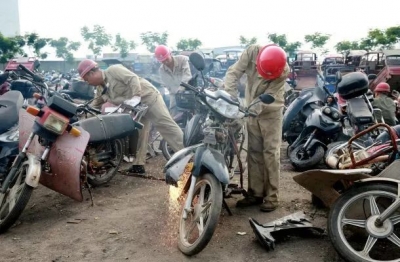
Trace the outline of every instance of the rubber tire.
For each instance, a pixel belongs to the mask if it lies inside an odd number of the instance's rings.
[[[208,173],[201,176],[197,182],[195,188],[195,193],[199,185],[202,180],[208,180],[211,185],[212,189],[212,198],[216,200],[212,202],[210,209],[208,220],[208,225],[204,230],[201,236],[190,246],[186,246],[182,243],[181,239],[181,235],[179,231],[178,246],[178,247],[182,253],[188,256],[192,256],[197,254],[203,250],[208,244],[211,239],[216,228],[218,224],[219,219],[222,208],[223,200],[223,193],[221,184],[215,176],[209,173]],[[181,226],[180,224],[179,230],[180,231]],[[182,222],[182,218],[179,220]],[[184,213],[182,211],[181,215]]]
[[[298,171],[302,171],[310,169],[315,166],[318,165],[324,156],[324,148],[320,145],[316,145],[315,150],[315,152],[313,156],[306,160],[299,160],[297,157],[297,152],[299,152],[303,145],[304,144],[302,144],[290,151],[290,154],[289,158],[291,162],[293,167]]]
[[[348,190],[341,195],[335,202],[332,206],[329,214],[327,224],[328,234],[332,244],[337,252],[341,257],[347,261],[352,262],[369,262],[356,256],[348,250],[346,246],[340,239],[339,232],[337,226],[337,221],[339,213],[344,205],[353,197],[358,194],[367,192],[368,191],[384,191],[392,193],[397,195],[397,187],[391,184],[375,182],[373,183],[363,184],[354,187]]]
[[[15,223],[22,213],[28,203],[33,191],[33,187],[30,186],[26,184],[23,185],[22,191],[19,197],[16,201],[14,208],[11,211],[6,217],[0,224],[0,234],[5,232]]]
[[[169,152],[168,149],[168,142],[164,139],[162,139],[160,143],[160,147],[163,155],[166,160],[168,161],[172,156]]]
[[[89,176],[87,176],[88,183],[94,187],[101,186],[108,183],[115,176],[118,171],[118,170],[123,158],[125,148],[125,144],[122,140],[118,139],[111,142],[112,144],[113,150],[116,151],[117,157],[117,164],[115,168],[111,168],[106,174],[106,175],[100,177],[87,175]]]

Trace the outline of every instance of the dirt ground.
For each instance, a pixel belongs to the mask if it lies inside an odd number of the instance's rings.
[[[190,258],[184,256],[177,248],[178,211],[172,207],[169,195],[170,187],[164,182],[126,176],[118,174],[107,187],[93,188],[94,206],[91,206],[88,191],[84,192],[85,200],[82,204],[41,186],[35,190],[19,221],[6,233],[0,236],[2,247],[0,253],[1,261],[144,261],[272,261],[306,261],[310,262],[325,261],[341,261],[331,245],[326,235],[303,238],[293,237],[277,244],[275,250],[268,252],[262,248],[256,240],[248,221],[251,216],[263,224],[301,210],[311,217],[314,225],[326,228],[326,210],[317,210],[310,205],[310,194],[295,183],[291,178],[295,174],[285,155],[285,148],[282,148],[281,197],[281,206],[273,213],[261,213],[257,207],[245,209],[235,209],[235,201],[241,197],[237,195],[227,201],[234,215],[230,216],[223,209],[217,229],[209,245],[199,254]],[[163,177],[162,168],[165,163],[162,155],[149,160],[146,167],[151,175]],[[240,236],[238,232],[246,232]]]

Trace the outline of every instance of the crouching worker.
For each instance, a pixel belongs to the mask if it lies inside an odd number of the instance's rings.
[[[374,96],[375,96],[374,100],[372,104],[373,107],[381,109],[381,115],[377,113],[375,116],[379,123],[380,122],[383,117],[384,122],[390,126],[392,126],[396,125],[396,115],[395,117],[396,109],[396,105],[394,101],[391,97],[389,97],[391,91],[390,88],[389,84],[383,82],[378,84],[374,90]]]
[[[100,70],[96,62],[85,58],[78,66],[78,71],[81,77],[92,86],[103,86],[103,92],[97,92],[95,100],[92,102],[92,106],[98,107],[107,102],[118,105],[127,100],[131,99],[135,96],[140,96],[142,103],[147,105],[148,109],[145,116],[143,116],[141,122],[143,125],[143,129],[139,131],[139,138],[138,151],[132,166],[128,171],[130,173],[144,175],[146,171],[144,167],[147,150],[147,144],[151,122],[175,152],[183,148],[183,132],[176,123],[172,119],[160,93],[153,85],[143,78],[130,71],[122,65],[113,65],[104,70]]]

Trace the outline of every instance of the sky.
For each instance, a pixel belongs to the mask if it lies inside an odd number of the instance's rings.
[[[318,0],[248,0],[244,1],[212,0],[110,0],[19,0],[19,9],[21,33],[28,32],[37,32],[40,36],[53,38],[67,37],[71,40],[82,42],[82,47],[74,56],[82,57],[90,53],[80,34],[80,28],[84,26],[91,27],[96,24],[104,26],[108,33],[115,34],[120,33],[125,38],[140,43],[140,33],[148,31],[160,32],[168,31],[170,35],[168,45],[172,47],[182,38],[197,38],[203,42],[203,48],[238,45],[240,35],[247,37],[257,37],[260,44],[268,44],[267,33],[287,34],[289,41],[299,41],[304,42],[304,35],[316,32],[331,34],[331,40],[327,45],[334,53],[333,46],[341,40],[358,40],[365,36],[370,28],[386,28],[392,26],[400,25],[400,0],[336,0],[332,1]],[[141,46],[135,50],[141,52],[147,51]],[[302,49],[308,49],[308,45],[303,45]],[[106,52],[112,51],[105,48]]]

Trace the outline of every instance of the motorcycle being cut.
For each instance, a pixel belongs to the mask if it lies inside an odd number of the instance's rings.
[[[48,99],[47,105],[40,109],[36,107],[30,106],[25,110],[21,109],[19,116],[19,143],[20,151],[1,183],[0,194],[0,233],[7,231],[15,222],[21,214],[26,206],[34,189],[39,183],[53,190],[78,201],[83,201],[82,188],[85,186],[90,188],[87,179],[90,166],[88,165],[93,159],[106,158],[109,153],[92,155],[88,148],[88,143],[101,143],[105,141],[112,141],[125,137],[137,128],[142,128],[141,124],[134,121],[129,114],[116,114],[104,116],[97,116],[70,124],[71,120],[77,113],[77,107],[59,96],[54,96]],[[25,68],[30,74],[35,75]]]
[[[325,205],[331,209],[328,218],[328,234],[335,249],[345,261],[356,262],[400,261],[400,177],[399,173],[400,165],[398,145],[400,141],[397,137],[394,130],[384,124],[379,124],[385,126],[390,136],[392,151],[391,157],[394,161],[375,177],[373,170],[369,168],[361,168],[371,159],[356,159],[353,154],[352,163],[355,169],[337,170],[311,170],[292,177],[295,181],[320,199]]]
[[[180,220],[178,246],[182,253],[190,256],[201,252],[207,245],[211,239],[218,223],[221,210],[223,205],[230,212],[229,208],[223,199],[224,195],[229,194],[229,183],[230,179],[228,170],[227,155],[229,156],[230,144],[236,144],[233,132],[229,127],[233,120],[241,119],[247,116],[258,116],[249,110],[252,106],[261,102],[268,104],[274,102],[272,95],[264,94],[247,108],[243,109],[238,101],[233,100],[229,94],[222,90],[212,91],[202,88],[197,88],[181,82],[183,87],[194,92],[198,102],[208,108],[208,113],[204,118],[202,114],[193,116],[185,130],[185,142],[193,139],[197,140],[198,144],[187,147],[175,153],[167,163],[164,169],[167,184],[177,186],[180,191],[180,199],[186,194],[186,198],[183,205]],[[189,58],[193,65],[201,72],[205,66],[203,57],[197,53],[192,53]],[[240,189],[241,193],[245,194],[243,187],[243,172],[240,177],[241,182]],[[239,165],[241,169],[240,152],[236,150]],[[196,228],[199,232],[193,232]]]

